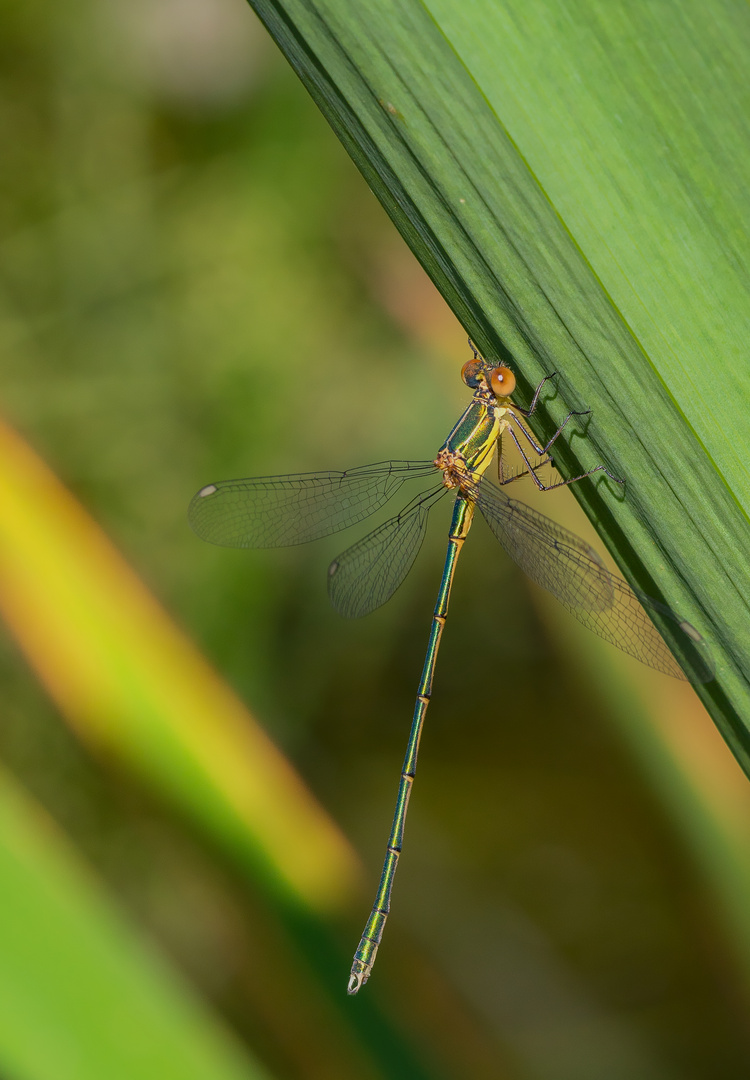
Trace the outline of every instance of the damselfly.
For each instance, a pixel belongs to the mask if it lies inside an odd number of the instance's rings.
[[[506,495],[501,488],[527,474],[542,491],[572,483],[600,472],[621,484],[602,464],[578,476],[545,485],[538,474],[542,466],[552,463],[548,453],[572,417],[584,414],[571,411],[545,446],[538,443],[527,423],[550,376],[541,381],[527,410],[510,401],[516,378],[506,366],[489,364],[474,351],[474,358],[462,367],[463,381],[474,391],[471,402],[432,461],[389,461],[343,471],[221,481],[204,486],[190,503],[189,518],[196,533],[205,540],[224,546],[258,548],[300,544],[346,529],[377,511],[407,482],[420,490],[405,507],[333,560],[328,571],[328,592],[333,605],[344,617],[364,616],[386,602],[406,577],[422,544],[431,507],[450,492],[454,498],[447,553],[435,608],[379,889],[351,968],[348,992],[354,995],[370,976],[388,915],[424,718],[431,696],[435,666],[457,560],[477,507],[506,551],[531,579],[553,593],[578,620],[615,646],[653,668],[677,678],[684,678],[681,663],[695,681],[706,682],[714,676],[701,634],[665,606],[631,588],[624,580],[608,572],[597,553],[583,540],[540,513]],[[509,476],[504,463],[503,438],[513,443],[523,462],[521,471]],[[672,653],[646,613],[671,626]],[[485,475],[497,447],[499,486]]]

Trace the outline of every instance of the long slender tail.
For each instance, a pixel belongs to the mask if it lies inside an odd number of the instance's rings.
[[[405,822],[411,790],[416,771],[419,744],[426,711],[431,698],[433,678],[442,632],[446,621],[451,587],[459,554],[472,522],[475,505],[459,491],[455,501],[444,568],[432,622],[426,656],[417,696],[399,787],[395,811],[380,881],[375,901],[353,960],[348,986],[348,994],[356,994],[368,979],[373,966],[389,912],[392,888],[402,848]]]

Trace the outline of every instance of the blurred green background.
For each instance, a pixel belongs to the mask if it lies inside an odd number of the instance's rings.
[[[358,1000],[344,997],[348,968],[378,877],[440,569],[447,518],[439,512],[411,577],[389,605],[359,624],[345,623],[326,605],[325,567],[351,536],[283,552],[233,552],[201,545],[186,525],[187,501],[204,482],[235,476],[346,467],[386,458],[430,458],[464,406],[465,336],[243,0],[78,0],[58,7],[5,0],[0,6],[2,172],[0,318],[0,415],[26,440],[95,519],[160,603],[246,704],[362,858],[362,892],[344,886],[326,913],[301,915],[179,807],[137,767],[80,739],[34,676],[12,632],[1,638],[2,712],[0,747],[6,767],[59,825],[112,904],[203,1006],[275,1077],[733,1078],[747,1077],[750,941],[745,782],[688,689],[653,676],[576,633],[526,583],[481,524],[474,530],[460,567],[425,735],[393,911],[373,978]],[[0,1074],[11,1078],[44,1075],[6,1058],[0,1038]],[[572,499],[543,503],[573,523]]]

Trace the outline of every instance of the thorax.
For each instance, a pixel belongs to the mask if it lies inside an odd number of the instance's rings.
[[[441,468],[449,464],[461,466],[477,477],[484,473],[490,463],[498,437],[507,426],[512,409],[512,405],[500,405],[495,402],[491,403],[475,397],[457,422],[438,452],[436,463]]]

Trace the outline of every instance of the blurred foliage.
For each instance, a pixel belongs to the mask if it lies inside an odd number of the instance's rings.
[[[285,552],[229,552],[200,545],[185,526],[185,508],[195,489],[216,477],[342,467],[390,457],[424,458],[441,442],[465,400],[456,374],[467,353],[462,336],[310,101],[240,0],[141,0],[127,5],[81,0],[57,8],[7,0],[2,5],[0,124],[4,149],[0,291],[0,408],[110,536],[151,590],[255,714],[361,853],[375,887],[444,547],[438,521],[407,584],[388,606],[361,624],[345,625],[325,605],[325,567],[338,541]],[[324,927],[302,924],[135,770],[83,746],[39,688],[10,638],[3,638],[0,663],[5,707],[0,742],[4,762],[55,818],[131,919],[276,1077],[624,1077],[745,1077],[748,966],[712,879],[700,873],[678,813],[664,814],[670,780],[662,768],[643,779],[608,719],[602,692],[564,650],[521,579],[480,526],[462,558],[441,657],[391,921],[375,974],[360,1000],[343,998],[348,964],[369,905],[369,890]],[[296,967],[305,934],[319,955],[318,982]],[[734,790],[730,763],[720,758],[718,791]],[[0,1060],[1,1071],[24,1080],[28,1073]]]
[[[184,1080],[263,1080],[267,1075],[203,1007],[178,976],[171,972],[151,944],[142,942],[93,884],[63,837],[3,771],[0,775],[0,879],[3,900],[0,927],[0,1052],[4,1075],[65,1080],[95,1080],[102,1076],[122,1080],[132,1077]]]

